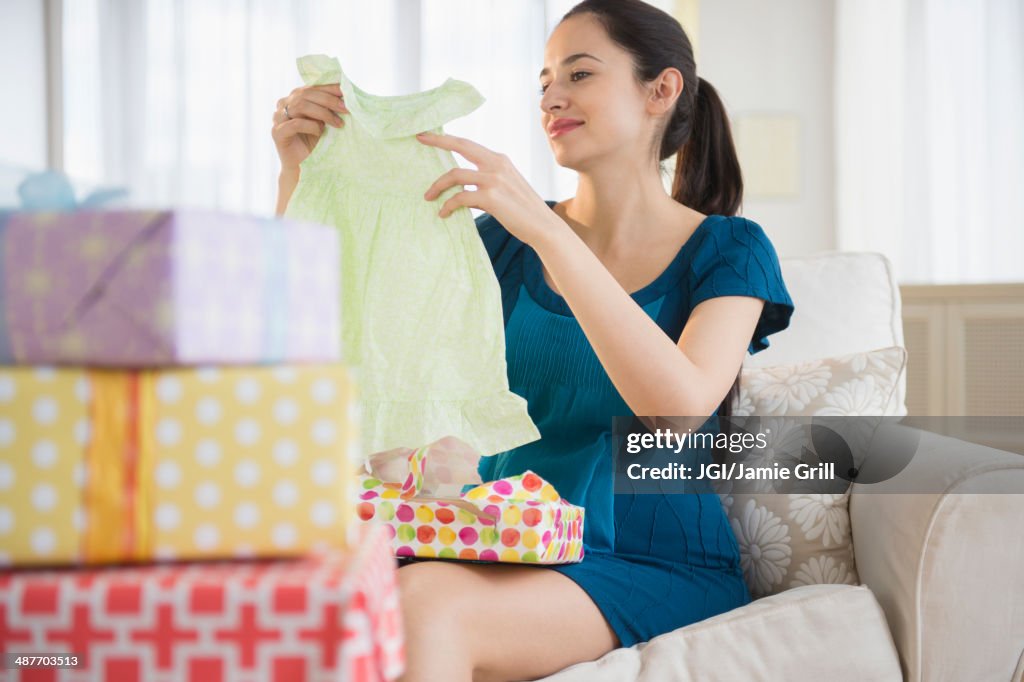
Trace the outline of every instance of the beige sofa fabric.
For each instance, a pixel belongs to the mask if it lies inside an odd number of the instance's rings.
[[[939,680],[1012,680],[1024,654],[1024,496],[1024,456],[997,450],[923,431],[918,453],[902,473],[888,482],[871,486],[871,490],[906,490],[910,480],[921,489],[944,491],[927,494],[866,494],[862,485],[854,484],[850,505],[856,562],[862,582],[872,589],[886,613],[908,682]],[[1018,494],[978,494],[999,489]]]
[[[761,367],[800,362],[811,358],[834,357],[876,348],[904,345],[901,305],[898,286],[890,263],[883,254],[856,252],[823,252],[806,256],[781,258],[780,262],[783,278],[795,304],[795,309],[789,328],[771,337],[769,348],[745,358],[744,367]],[[900,377],[895,404],[900,415],[905,415],[906,375]]]
[[[593,682],[738,681],[765,680],[855,682],[901,680],[898,658],[882,612],[871,591],[862,586],[838,585],[809,585],[760,599],[749,605],[654,638],[649,642],[613,651],[596,661],[577,664],[546,678],[544,682]]]

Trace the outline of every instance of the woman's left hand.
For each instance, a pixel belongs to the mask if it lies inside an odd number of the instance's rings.
[[[476,169],[456,167],[441,175],[426,191],[424,199],[432,201],[449,188],[456,185],[475,185],[477,190],[464,190],[452,196],[442,206],[438,216],[444,218],[460,207],[475,208],[485,211],[495,217],[508,232],[526,244],[536,247],[538,241],[550,236],[557,225],[552,219],[562,222],[538,194],[533,190],[507,157],[470,140],[454,136],[420,132],[416,137],[422,143],[457,153],[476,165]]]

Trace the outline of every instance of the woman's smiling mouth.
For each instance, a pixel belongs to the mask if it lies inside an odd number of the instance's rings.
[[[549,138],[555,138],[571,131],[584,124],[582,121],[571,119],[558,119],[549,124],[548,129]]]

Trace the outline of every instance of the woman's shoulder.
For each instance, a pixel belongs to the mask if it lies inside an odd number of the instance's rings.
[[[709,214],[705,220],[707,231],[714,240],[718,241],[727,240],[745,244],[755,244],[765,242],[772,243],[763,227],[757,222],[750,218],[743,216],[729,216],[718,214]]]
[[[780,260],[771,239],[759,223],[747,217],[714,215],[706,220],[703,238],[695,250],[691,263],[691,287],[694,292],[695,302],[717,295],[750,293],[789,306],[793,306],[782,275]]]
[[[778,255],[770,237],[759,223],[747,217],[712,214],[707,217],[702,225],[704,228],[698,246],[694,266],[716,267],[722,265],[734,265],[755,261],[774,270],[779,270]]]

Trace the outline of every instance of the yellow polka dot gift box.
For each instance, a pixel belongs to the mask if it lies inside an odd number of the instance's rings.
[[[359,409],[354,378],[344,365],[298,365],[294,366],[200,368],[134,372],[90,369],[0,366],[0,564],[29,565],[300,555],[319,547],[344,547],[353,536],[357,470],[362,461],[358,438]]]
[[[0,364],[94,366],[144,368],[158,366],[335,362],[341,359],[339,237],[334,228],[310,223],[192,209],[167,211],[91,210],[0,212]]]
[[[446,438],[408,453],[406,474],[402,482],[384,481],[374,476],[378,469],[359,475],[360,499],[357,506],[358,518],[364,522],[385,524],[395,555],[486,562],[554,564],[580,562],[584,557],[583,536],[584,508],[562,499],[552,485],[532,471],[475,486],[458,496],[444,497],[425,494],[425,466],[434,449],[445,455],[452,453]],[[392,450],[391,464],[408,449]],[[442,474],[439,479],[453,478]]]

